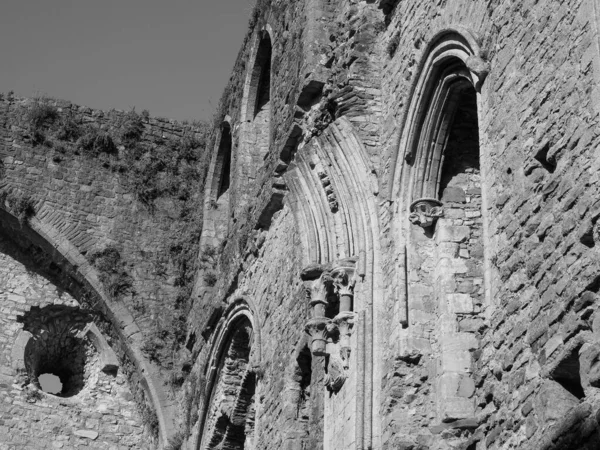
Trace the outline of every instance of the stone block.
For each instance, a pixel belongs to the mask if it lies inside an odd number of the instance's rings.
[[[447,225],[438,223],[436,230],[435,238],[437,243],[448,242],[454,242],[456,243],[467,242],[471,234],[471,228],[467,226],[459,226]]]
[[[447,304],[448,306],[449,312],[470,314],[474,312],[473,300],[471,296],[467,294],[462,294],[459,293],[455,294],[445,294]]]
[[[98,435],[99,435],[98,432],[91,430],[77,430],[73,433],[77,436],[93,440],[97,439]]]
[[[445,202],[452,203],[466,203],[466,195],[464,189],[456,186],[449,186],[444,189],[442,196],[442,202],[447,203]]]
[[[472,418],[474,415],[475,409],[473,400],[460,397],[437,398],[438,406],[438,416],[442,422],[449,422],[457,420]]]

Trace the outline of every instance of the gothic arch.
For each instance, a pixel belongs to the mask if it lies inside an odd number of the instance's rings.
[[[271,121],[271,67],[273,46],[271,33],[264,27],[256,35],[249,59],[250,63],[245,82],[241,108],[240,149],[236,154],[235,171],[236,192],[243,198],[247,186],[255,180],[269,150],[271,131],[270,125]]]
[[[233,159],[233,142],[231,118],[227,115],[220,126],[209,168],[203,207],[203,230],[200,247],[203,252],[208,246],[213,247],[217,246],[225,236],[227,231],[228,217],[230,212],[231,196],[230,186],[232,181],[231,167]]]
[[[359,136],[350,122],[342,116],[330,124],[321,134],[310,139],[297,152],[285,175],[285,179],[290,191],[288,202],[295,215],[303,245],[304,263],[308,266],[318,265],[325,267],[341,261],[354,260],[355,264],[356,284],[354,288],[354,305],[351,314],[355,315],[354,337],[352,367],[358,375],[353,382],[356,386],[345,388],[341,395],[348,395],[348,402],[353,402],[357,411],[356,422],[353,428],[355,434],[354,439],[366,447],[377,444],[379,437],[378,423],[380,386],[380,363],[373,355],[380,338],[373,325],[382,319],[384,313],[374,299],[383,296],[381,281],[378,208],[376,202],[378,191],[377,181],[366,151]]]
[[[51,263],[47,266],[39,267],[40,273],[54,280],[63,288],[74,294],[75,299],[84,300],[90,308],[102,314],[111,324],[125,352],[133,364],[140,377],[144,391],[152,403],[158,417],[160,442],[166,443],[174,432],[174,410],[162,388],[163,382],[158,371],[147,362],[141,351],[143,335],[134,318],[123,303],[115,301],[106,294],[96,270],[79,251],[76,247],[67,240],[57,229],[35,216],[30,218],[27,225],[21,225],[16,217],[0,206],[0,230],[4,233],[8,233],[17,244],[19,252],[26,253],[31,249],[44,254]],[[20,342],[16,351],[20,354],[20,346],[27,342]],[[26,335],[21,334],[21,339],[26,339]],[[57,274],[57,266],[62,273]]]
[[[451,26],[434,33],[424,51],[418,66],[417,76],[411,88],[409,106],[401,121],[393,154],[387,195],[393,206],[391,213],[396,217],[393,223],[399,265],[397,272],[400,286],[406,286],[406,248],[409,229],[409,215],[419,209],[427,209],[426,213],[434,220],[436,214],[440,213],[439,207],[440,185],[443,166],[444,149],[448,141],[450,126],[458,106],[460,92],[470,91],[479,108],[480,91],[489,71],[489,65],[483,58],[483,52],[474,33],[462,26]],[[400,288],[396,295],[402,306],[400,321],[405,327],[408,323],[408,302],[406,288]],[[418,203],[419,199],[429,199],[428,204]]]
[[[197,449],[229,448],[234,449],[252,449],[255,427],[256,404],[254,399],[257,380],[261,376],[260,361],[261,356],[260,333],[256,323],[252,303],[241,297],[234,297],[219,323],[210,343],[210,352],[205,369],[206,385],[205,396],[206,400],[201,409],[199,432],[196,445]],[[235,392],[235,397],[224,395],[224,391]]]
[[[477,92],[479,92],[490,68],[483,58],[483,53],[474,34],[463,26],[453,26],[441,30],[434,34],[425,49],[417,70],[417,78],[411,89],[409,106],[402,120],[398,135],[398,143],[392,156],[392,170],[390,174],[390,190],[388,194],[390,199],[398,198],[398,194],[407,178],[402,170],[406,165],[398,159],[402,156],[405,161],[413,162],[423,126],[431,133],[442,132],[439,121],[444,115],[440,113],[440,108],[446,100],[454,81],[469,81]],[[426,118],[433,104],[436,117]]]
[[[207,188],[206,201],[213,202],[217,202],[222,196],[228,192],[231,180],[231,174],[230,174],[232,154],[232,137],[231,120],[229,116],[226,116],[221,124],[209,170],[209,177],[206,184]]]
[[[472,382],[470,371],[472,350],[478,346],[476,330],[462,330],[457,323],[465,313],[476,317],[487,295],[485,278],[484,237],[486,233],[481,180],[479,120],[481,107],[480,94],[488,69],[474,35],[462,27],[452,27],[436,33],[425,50],[411,95],[409,107],[403,121],[392,177],[390,198],[394,203],[393,211],[398,283],[401,287],[394,299],[400,307],[397,319],[405,328],[400,332],[405,352],[415,351],[429,355],[430,347],[439,346],[434,391],[438,420],[447,423],[473,417],[474,403],[469,393],[458,392],[457,383]],[[422,348],[412,348],[411,343],[418,339],[426,343]]]

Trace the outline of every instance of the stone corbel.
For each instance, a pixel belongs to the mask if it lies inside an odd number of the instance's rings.
[[[431,198],[422,198],[413,202],[410,206],[410,213],[409,218],[410,222],[423,228],[428,228],[434,225],[438,218],[444,216],[443,204],[439,200]]]
[[[490,67],[489,63],[484,60],[480,57],[475,55],[472,55],[467,58],[466,63],[467,68],[470,72],[473,83],[477,91],[481,90],[481,86],[485,80],[490,71]]]

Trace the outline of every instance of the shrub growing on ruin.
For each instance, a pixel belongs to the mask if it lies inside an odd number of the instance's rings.
[[[36,99],[32,104],[27,115],[28,122],[32,131],[39,131],[53,124],[59,117],[58,109],[50,103],[48,99],[43,98],[41,99]]]
[[[92,253],[89,257],[89,261],[99,271],[99,278],[109,294],[114,298],[118,298],[123,295],[129,294],[132,289],[132,279],[125,269],[125,265],[121,258],[120,252],[115,248],[109,246],[103,250]]]
[[[35,402],[43,399],[43,396],[39,390],[32,387],[28,387],[25,391],[25,397],[27,402],[31,403],[35,403]]]
[[[203,279],[206,285],[210,287],[213,287],[216,283],[218,279],[216,275],[213,271],[209,270],[208,270],[203,274]]]
[[[141,350],[148,358],[150,360],[160,365],[162,359],[161,357],[163,349],[165,348],[165,344],[164,337],[152,336],[143,343]]]
[[[394,56],[396,52],[400,42],[400,33],[398,32],[392,37],[388,43],[386,50],[390,58]]]
[[[36,212],[35,209],[35,201],[30,195],[19,192],[12,192],[2,191],[0,194],[0,203],[8,207],[8,210],[17,217],[21,225],[27,224],[30,218],[34,216]]]
[[[56,138],[62,141],[75,142],[81,137],[82,133],[82,128],[76,121],[72,114],[67,114],[61,118],[58,130],[56,134]]]
[[[126,147],[130,147],[134,145],[139,142],[142,136],[144,129],[143,122],[141,118],[136,112],[132,110],[126,116],[122,124],[121,139],[123,143]]]
[[[170,439],[169,440],[168,444],[165,448],[165,450],[180,450],[182,447],[183,443],[185,439],[185,435],[183,431],[179,431]]]
[[[107,133],[93,127],[88,127],[83,135],[78,139],[77,146],[82,152],[89,155],[96,156],[102,153],[111,154],[117,152],[117,149],[110,135]]]
[[[155,411],[149,405],[144,405],[141,416],[142,416],[142,422],[150,431],[154,436],[158,436],[158,432],[159,424],[158,417]]]

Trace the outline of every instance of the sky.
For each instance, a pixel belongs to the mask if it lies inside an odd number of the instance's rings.
[[[67,100],[96,109],[149,110],[151,115],[181,120],[210,119],[227,82],[248,27],[248,22],[255,0],[1,0],[0,17],[0,92],[14,91],[17,96],[31,97],[43,95]]]

